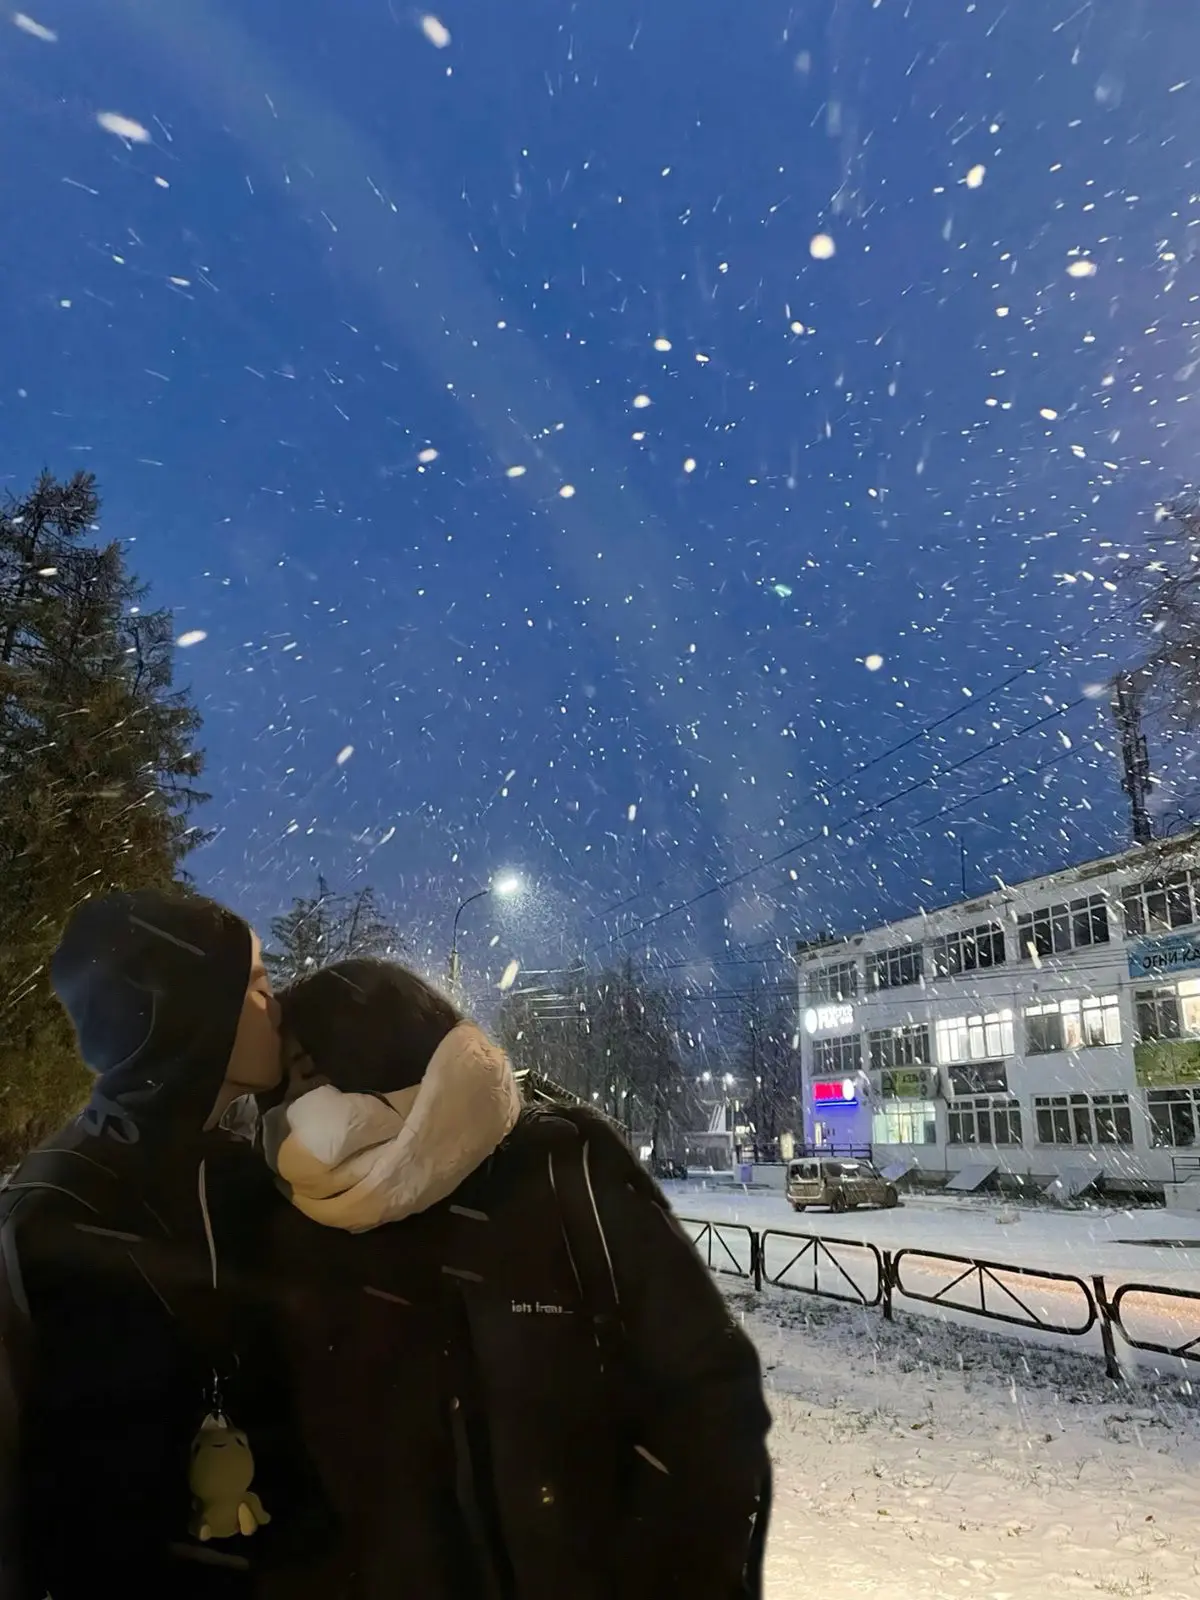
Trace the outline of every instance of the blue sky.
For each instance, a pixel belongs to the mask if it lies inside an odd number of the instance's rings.
[[[1160,496],[1195,476],[1196,247],[1200,16],[1125,0],[810,0],[809,4],[447,3],[431,21],[391,0],[37,2],[28,19],[0,30],[5,219],[0,255],[0,473],[17,489],[41,467],[99,475],[106,523],[193,643],[178,663],[204,711],[215,841],[193,863],[203,885],[262,918],[323,872],[341,885],[373,881],[424,945],[441,948],[456,898],[498,867],[519,866],[538,886],[519,909],[475,924],[476,963],[534,962],[652,948],[670,963],[948,899],[959,881],[954,822],[965,821],[974,887],[1113,848],[1125,825],[1098,687],[1131,649],[1127,594],[1106,589]],[[828,826],[830,836],[636,933],[633,927]],[[860,825],[846,818],[919,784]]]

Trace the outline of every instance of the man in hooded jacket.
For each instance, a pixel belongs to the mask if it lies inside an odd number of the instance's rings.
[[[109,1591],[129,1600],[262,1594],[262,1575],[306,1556],[293,1546],[319,1497],[306,1474],[274,1368],[273,1343],[253,1256],[261,1228],[281,1203],[251,1146],[216,1128],[234,1098],[273,1087],[280,1075],[277,1013],[257,941],[246,923],[211,901],[147,890],[88,899],[70,917],[50,972],[96,1084],[84,1113],[26,1158],[0,1198],[0,1600],[71,1600]],[[253,1489],[271,1522],[246,1537],[202,1541],[189,1487],[190,1454],[207,1417],[242,1431],[253,1457]]]

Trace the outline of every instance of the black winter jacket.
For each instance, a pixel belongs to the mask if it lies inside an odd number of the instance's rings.
[[[270,1255],[291,1299],[282,1346],[307,1449],[320,1468],[344,1531],[346,1559],[329,1600],[739,1600],[761,1594],[761,1558],[769,1505],[768,1418],[756,1355],[657,1188],[616,1133],[598,1117],[573,1109],[525,1113],[511,1135],[446,1203],[370,1232],[351,1234],[325,1228],[290,1209],[273,1220]],[[616,1292],[612,1308],[600,1307],[583,1258],[595,1248]],[[584,1221],[565,1189],[595,1201]],[[586,1151],[588,1188],[571,1188],[564,1175],[581,1174]]]
[[[76,1122],[28,1157],[0,1198],[0,1600],[89,1600],[108,1591],[127,1600],[249,1600],[249,1596],[323,1597],[319,1563],[333,1542],[328,1508],[304,1459],[275,1354],[274,1287],[257,1257],[271,1215],[288,1209],[250,1145],[216,1134],[173,1141],[168,1152],[96,1137]],[[273,1519],[254,1539],[200,1547],[189,1535],[188,1450],[212,1398],[215,1368],[219,1368],[227,1413],[249,1436],[257,1467],[255,1486]],[[216,1293],[197,1184],[204,1162],[209,1219],[221,1264]]]

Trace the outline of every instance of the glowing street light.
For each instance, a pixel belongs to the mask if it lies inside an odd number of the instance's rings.
[[[459,921],[465,908],[476,901],[490,895],[508,899],[520,893],[523,885],[519,876],[514,873],[508,873],[494,880],[486,887],[468,896],[459,903],[455,915],[452,934],[452,942],[448,966],[449,981],[452,990],[457,991],[460,985],[461,965],[457,944]]]

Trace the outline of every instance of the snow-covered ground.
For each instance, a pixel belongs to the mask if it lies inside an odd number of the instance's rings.
[[[777,1476],[767,1581],[767,1600],[812,1600],[818,1596],[872,1595],[882,1600],[1042,1600],[1059,1593],[1193,1600],[1200,1587],[1200,1401],[1185,1380],[1150,1377],[1128,1390],[1110,1383],[1098,1362],[900,1313],[892,1326],[873,1313],[772,1289],[759,1297],[736,1285],[729,1296],[761,1351],[775,1419],[773,1447]]]
[[[1157,1207],[1068,1209],[1020,1207],[992,1199],[937,1197],[908,1198],[897,1210],[863,1210],[840,1216],[818,1210],[795,1215],[779,1191],[740,1190],[688,1182],[667,1184],[672,1204],[679,1215],[742,1224],[760,1231],[768,1229],[813,1233],[851,1240],[868,1240],[883,1248],[935,1250],[1089,1276],[1097,1273],[1112,1275],[1115,1281],[1143,1279],[1200,1289],[1200,1214],[1169,1213]],[[1191,1241],[1191,1248],[1157,1246],[1149,1241]]]
[[[779,1192],[743,1191],[681,1182],[669,1188],[678,1215],[719,1225],[709,1238],[693,1226],[690,1230],[714,1269],[749,1268],[750,1242],[738,1226],[756,1229],[762,1236],[766,1277],[793,1291],[816,1290],[874,1302],[879,1298],[881,1262],[870,1246],[899,1253],[900,1282],[896,1305],[957,1326],[988,1326],[970,1310],[984,1296],[988,1309],[1008,1315],[1025,1341],[1103,1354],[1100,1325],[1093,1321],[1089,1293],[1080,1283],[1003,1270],[1005,1265],[1090,1281],[1101,1274],[1110,1298],[1123,1285],[1147,1286],[1123,1294],[1120,1319],[1131,1337],[1172,1349],[1200,1339],[1200,1303],[1161,1292],[1173,1288],[1200,1292],[1200,1217],[1174,1215],[1159,1208],[1048,1210],[968,1198],[914,1198],[892,1211],[865,1210],[838,1217],[822,1210],[794,1215]],[[1200,1363],[1182,1363],[1152,1352],[1136,1352],[1117,1338],[1121,1360],[1150,1369],[1200,1373]],[[936,1252],[994,1264],[985,1274],[965,1272],[961,1263],[939,1260]],[[1036,1321],[1072,1332],[1048,1332],[1030,1325]],[[813,1235],[831,1243],[805,1246],[804,1237]]]

